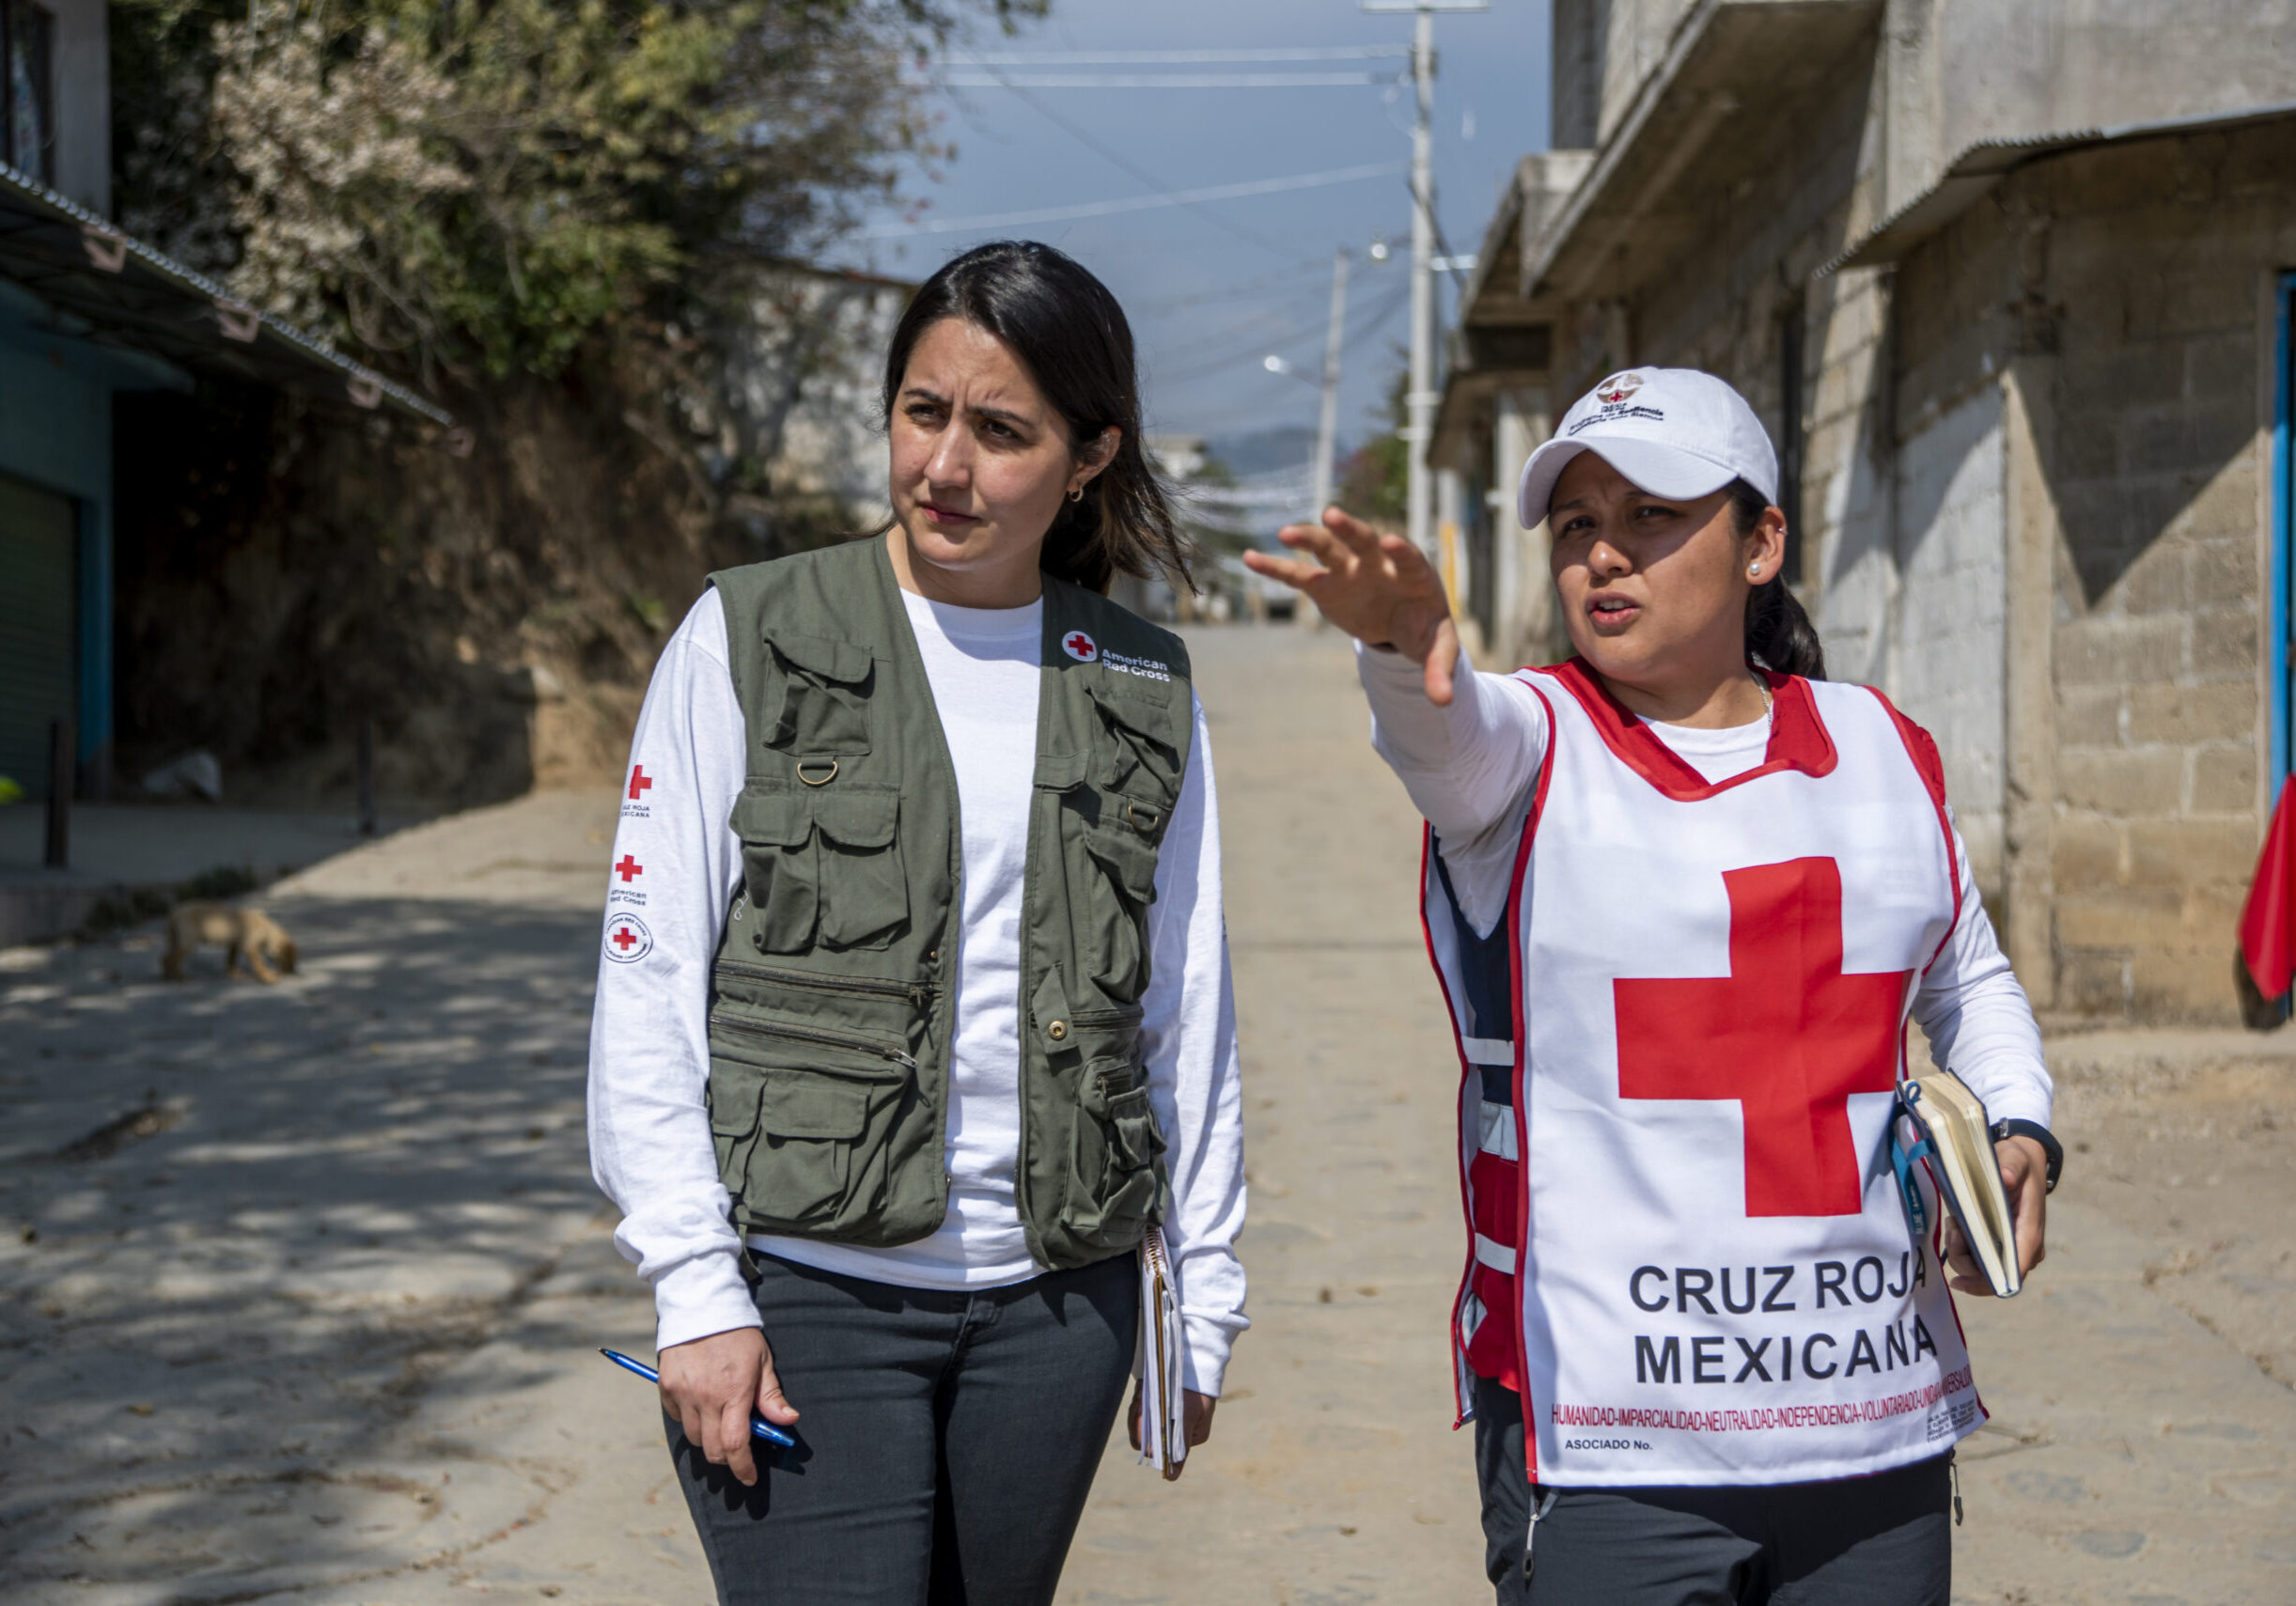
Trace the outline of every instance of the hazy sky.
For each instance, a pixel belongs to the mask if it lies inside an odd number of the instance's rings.
[[[1024,236],[1060,245],[1102,276],[1124,304],[1143,349],[1151,429],[1218,435],[1316,420],[1317,393],[1300,381],[1263,370],[1261,357],[1277,351],[1312,372],[1320,361],[1334,248],[1354,249],[1341,435],[1365,434],[1400,362],[1396,350],[1407,337],[1409,192],[1400,173],[1312,189],[1092,218],[854,242],[846,260],[917,279],[957,251],[992,237]],[[929,201],[920,220],[971,218],[1409,161],[1410,89],[1384,86],[1256,88],[1036,88],[1029,95],[1155,180],[1146,184],[1091,148],[1016,92],[998,86],[948,91],[940,132],[959,151],[935,183],[916,175],[906,194]],[[1493,0],[1488,13],[1437,16],[1436,151],[1439,221],[1453,251],[1475,252],[1514,160],[1547,144],[1548,0]],[[1351,0],[1054,0],[1052,17],[1008,40],[986,34],[972,42],[980,51],[1191,50],[1409,43],[1410,16],[1363,14]],[[1071,67],[1073,72],[1289,72],[1367,69],[1385,76],[1404,68],[1398,58],[1315,64]],[[1362,252],[1377,233],[1398,247],[1385,264],[1372,265]],[[900,226],[904,214],[890,210],[870,219],[878,229]]]

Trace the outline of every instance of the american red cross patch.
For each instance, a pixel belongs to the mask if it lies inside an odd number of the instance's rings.
[[[1101,651],[1092,636],[1081,631],[1073,631],[1064,637],[1062,643],[1064,650],[1074,660],[1084,663],[1097,662]]]
[[[652,942],[650,932],[643,921],[633,914],[621,912],[611,915],[606,924],[604,938],[604,953],[609,959],[621,963],[633,963],[645,958],[651,951]]]

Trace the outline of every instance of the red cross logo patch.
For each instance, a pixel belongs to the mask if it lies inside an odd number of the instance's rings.
[[[617,874],[625,885],[643,872],[644,866],[634,860],[634,856],[626,851],[620,862],[610,868]]]
[[[1097,661],[1101,653],[1093,638],[1082,631],[1069,632],[1061,644],[1068,655],[1078,662],[1090,663]]]
[[[604,940],[604,953],[609,959],[620,963],[633,963],[643,959],[650,952],[652,942],[649,930],[642,920],[633,914],[617,913],[608,919]]]
[[[1616,375],[1602,382],[1596,390],[1597,399],[1607,405],[1616,405],[1626,401],[1641,388],[1643,382],[1640,374],[1629,372]]]
[[[633,767],[628,787],[627,799],[633,802],[640,801],[643,792],[654,786],[654,781],[646,775],[641,765]]]
[[[1614,983],[1621,1099],[1737,1101],[1742,1119],[1745,1202],[1748,1217],[1851,1215],[1860,1212],[1863,1172],[1847,1110],[1850,1094],[1889,1092],[1897,1085],[1902,1004],[1913,972],[1843,974],[1842,883],[1836,860],[1815,857],[1723,873],[1731,912],[1728,976],[1671,979],[1617,979]]]

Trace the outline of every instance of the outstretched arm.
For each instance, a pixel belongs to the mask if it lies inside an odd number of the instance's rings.
[[[1320,526],[1292,526],[1281,534],[1287,545],[1317,555],[1314,562],[1258,554],[1245,555],[1253,569],[1298,587],[1360,642],[1358,671],[1372,714],[1372,741],[1436,834],[1464,912],[1478,932],[1487,932],[1503,909],[1528,797],[1550,742],[1546,710],[1529,686],[1513,676],[1477,674],[1461,648],[1439,574],[1411,544],[1332,508]]]

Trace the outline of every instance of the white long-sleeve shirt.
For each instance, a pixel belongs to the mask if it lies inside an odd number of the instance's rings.
[[[665,647],[640,713],[614,860],[591,1046],[589,1128],[595,1178],[624,1213],[615,1242],[655,1290],[660,1349],[760,1321],[744,1281],[705,1106],[710,974],[742,865],[729,813],[745,779],[745,725],[730,676],[724,611],[715,590],[706,592]],[[752,1243],[787,1258],[896,1286],[944,1288],[992,1286],[1033,1277],[1011,1197],[1018,1127],[1019,868],[1035,743],[1039,611],[952,609],[905,597],[957,770],[966,899],[957,975],[957,1020],[945,1162],[954,1180],[949,1216],[930,1239],[884,1250],[759,1236]],[[1233,1249],[1244,1214],[1239,1065],[1224,920],[1212,758],[1199,702],[1191,763],[1161,851],[1148,928],[1152,969],[1141,1040],[1152,1107],[1166,1137],[1172,1202],[1164,1225],[1180,1301],[1188,1388],[1216,1396],[1234,1337],[1244,1329],[1244,1275]],[[634,913],[648,941],[616,947],[616,920]]]
[[[1358,673],[1372,710],[1372,741],[1436,834],[1461,912],[1480,935],[1489,932],[1505,912],[1521,830],[1550,741],[1546,711],[1532,689],[1515,677],[1476,673],[1463,650],[1458,663],[1453,704],[1441,709],[1426,699],[1422,667],[1400,653],[1358,647]],[[1918,984],[1913,1010],[1939,1064],[1954,1071],[1980,1097],[1991,1117],[2050,1123],[2054,1090],[2031,1008],[1995,939],[1957,827],[1952,841],[1960,890],[1960,916],[1942,953]],[[1727,779],[1762,763],[1770,734],[1767,720],[1721,730],[1646,722],[1652,732],[1710,782]]]

